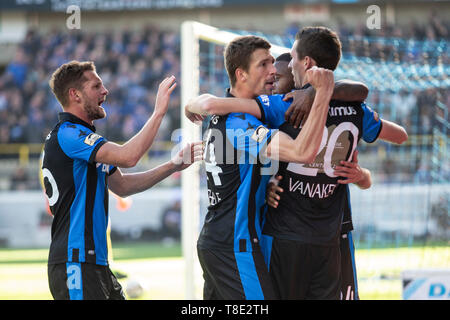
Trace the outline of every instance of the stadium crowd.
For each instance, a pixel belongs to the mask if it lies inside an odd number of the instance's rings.
[[[87,33],[80,31],[53,31],[43,35],[31,29],[18,47],[13,60],[8,64],[0,78],[0,144],[11,143],[42,143],[57,120],[56,115],[61,109],[48,86],[48,81],[52,71],[65,62],[72,60],[93,60],[109,94],[104,104],[109,120],[95,122],[98,132],[113,141],[126,141],[139,130],[152,112],[159,82],[166,76],[174,74],[180,82],[180,33],[160,29],[154,26],[148,26],[139,31],[126,30],[97,33]],[[432,13],[426,27],[415,24],[402,28],[389,26],[372,31],[362,26],[351,30],[343,22],[337,30],[343,42],[344,56],[346,50],[363,57],[391,59],[401,62],[429,62],[450,65],[447,42],[450,37],[450,24]],[[438,99],[450,109],[450,92],[449,88],[442,90],[426,84],[422,90],[370,91],[368,102],[383,116],[404,126],[410,135],[430,135],[435,122],[434,107]],[[180,85],[172,94],[168,113],[158,133],[157,141],[169,141],[172,131],[180,127]],[[286,37],[300,26],[296,24],[285,31]],[[393,42],[384,39],[394,39],[398,42],[395,51]],[[419,170],[420,164],[410,170]],[[220,94],[217,90],[212,93]]]
[[[61,108],[51,92],[48,83],[52,71],[65,62],[72,60],[92,60],[96,62],[97,70],[110,93],[104,106],[108,115],[108,121],[96,122],[97,130],[114,141],[123,141],[129,139],[144,123],[152,112],[159,83],[166,75],[174,75],[180,79],[179,35],[172,32],[159,30],[154,27],[148,27],[138,33],[125,30],[119,32],[90,34],[81,32],[66,33],[56,31],[43,35],[31,30],[18,48],[14,58],[0,78],[0,143],[42,143],[57,120],[55,115]],[[171,97],[170,109],[160,130],[159,139],[169,138],[172,130],[179,127],[179,110],[180,100],[179,89]]]

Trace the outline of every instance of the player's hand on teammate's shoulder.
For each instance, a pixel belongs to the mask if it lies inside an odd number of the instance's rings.
[[[302,122],[303,124],[307,119],[313,103],[315,94],[315,89],[312,87],[305,89],[295,90],[287,93],[283,99],[285,101],[292,99],[292,102],[288,109],[285,113],[285,120],[289,122],[293,127],[298,128]]]
[[[167,112],[171,94],[176,87],[177,85],[175,76],[171,75],[173,76],[167,77],[160,83],[157,94],[155,106],[154,110],[154,114],[165,115],[166,111]]]
[[[324,90],[331,91],[331,94],[334,89],[334,76],[333,71],[324,68],[320,68],[316,66],[314,66],[306,71],[306,83],[310,83],[316,90]]]
[[[171,162],[175,165],[177,172],[185,169],[195,162],[203,160],[203,156],[204,148],[202,140],[197,142],[187,143],[183,148],[183,149],[178,152],[172,157]]]

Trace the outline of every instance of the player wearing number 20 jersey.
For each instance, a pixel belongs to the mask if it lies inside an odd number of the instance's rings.
[[[376,113],[363,103],[331,100],[330,106],[321,144],[314,163],[308,165],[292,163],[280,163],[279,174],[284,177],[280,182],[280,187],[284,189],[277,209],[269,208],[263,231],[264,237],[263,248],[271,276],[274,280],[275,290],[282,299],[339,299],[340,291],[340,260],[339,245],[343,215],[348,203],[348,186],[337,183],[338,177],[333,174],[334,168],[342,160],[350,161],[360,138],[369,143],[376,140],[381,129],[381,121]],[[284,121],[284,114],[290,103],[282,101],[284,95],[261,96],[256,99],[264,112],[263,118],[272,128],[278,128],[295,138],[300,131]]]

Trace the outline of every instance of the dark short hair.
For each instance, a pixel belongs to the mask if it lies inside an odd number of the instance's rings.
[[[87,80],[84,76],[84,71],[96,71],[95,64],[91,61],[80,62],[74,60],[60,66],[52,75],[49,81],[49,86],[51,87],[52,91],[57,99],[64,108],[68,103],[68,92],[70,88],[74,88],[80,90],[83,88],[83,83]]]
[[[266,40],[260,37],[256,36],[241,36],[232,40],[226,47],[224,53],[224,61],[225,65],[230,81],[230,85],[233,86],[236,82],[236,77],[235,72],[238,67],[246,71],[248,71],[249,66],[252,53],[258,49],[270,49],[271,47],[270,43]]]
[[[284,53],[280,55],[276,58],[276,62],[282,61],[290,63],[288,62],[290,62],[292,58],[290,53]]]
[[[315,60],[317,64],[317,66],[331,70],[335,70],[340,60],[342,46],[337,34],[328,28],[320,26],[321,27],[305,27],[297,33],[295,39],[298,40],[296,51],[299,59],[303,59],[304,57],[308,56]]]

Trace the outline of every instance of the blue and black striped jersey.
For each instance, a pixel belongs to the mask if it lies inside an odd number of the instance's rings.
[[[345,211],[351,225],[351,217],[348,186],[336,183],[340,178],[334,175],[334,169],[336,165],[340,165],[341,160],[351,161],[358,142],[361,138],[368,143],[375,141],[381,130],[381,121],[376,113],[363,103],[331,100],[325,128],[316,128],[323,131],[322,141],[314,163],[304,164],[280,162],[279,174],[283,177],[279,185],[284,191],[280,196],[279,204],[277,209],[269,208],[266,222],[264,226],[264,233],[281,238],[319,244],[338,244],[340,233],[342,229],[343,215]],[[283,101],[284,95],[273,96],[261,96],[256,99],[264,113],[263,117],[272,128],[278,128],[292,137],[296,138],[301,129],[296,129],[285,121],[284,114],[291,102]]]
[[[95,162],[95,156],[98,150],[107,141],[95,132],[95,128],[72,114],[63,112],[59,114],[59,122],[49,134],[45,140],[42,168],[43,180],[51,211],[54,217],[51,232],[51,241],[48,264],[71,262],[84,262],[102,265],[108,265],[106,233],[108,221],[108,197],[107,176],[113,173],[116,169],[115,167]]]
[[[198,244],[199,248],[212,248],[240,252],[252,252],[255,244],[259,244],[261,234],[262,222],[265,206],[265,195],[267,182],[276,171],[273,167],[279,164],[263,157],[261,152],[270,142],[271,138],[277,130],[270,130],[259,120],[252,115],[241,113],[232,113],[224,116],[212,116],[205,134],[205,152],[204,156],[207,178],[209,205],[204,224],[199,237]]]

